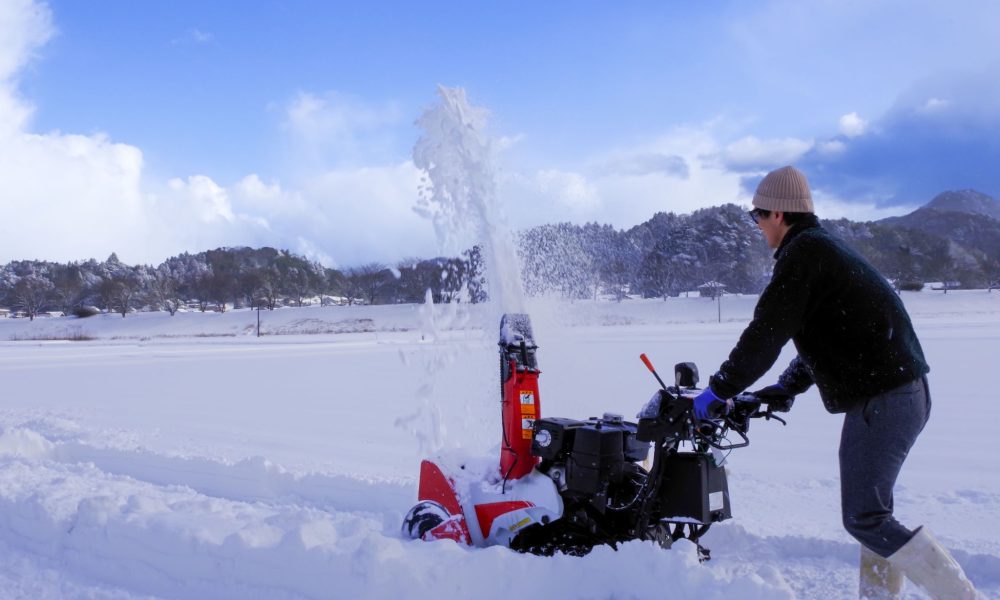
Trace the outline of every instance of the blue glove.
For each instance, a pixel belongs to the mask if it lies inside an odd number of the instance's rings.
[[[723,415],[729,413],[729,403],[717,397],[710,387],[706,387],[693,401],[695,417],[699,420],[707,420],[713,418],[717,418],[718,415]]]

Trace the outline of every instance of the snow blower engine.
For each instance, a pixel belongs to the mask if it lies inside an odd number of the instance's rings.
[[[477,471],[473,461],[444,457],[421,461],[418,502],[404,518],[403,534],[416,540],[450,539],[473,546],[503,545],[519,551],[549,556],[557,552],[583,556],[596,545],[611,545],[632,540],[653,540],[666,549],[683,537],[695,543],[701,560],[708,560],[709,552],[698,542],[712,524],[732,517],[724,460],[730,450],[749,445],[747,434],[752,417],[781,420],[759,399],[748,393],[736,397],[728,415],[702,422],[693,417],[692,400],[699,392],[697,367],[692,363],[676,364],[674,386],[666,386],[644,353],[641,358],[663,388],[645,405],[636,424],[610,413],[588,419],[542,418],[538,387],[537,351],[528,314],[506,314],[500,322],[500,353],[502,434],[499,466]]]

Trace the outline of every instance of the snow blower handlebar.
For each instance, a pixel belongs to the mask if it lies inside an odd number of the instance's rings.
[[[752,418],[774,419],[786,425],[784,420],[773,414],[765,399],[748,392],[742,393],[732,398],[730,411],[719,419],[699,420],[693,416],[693,399],[700,391],[696,386],[699,380],[697,367],[691,362],[675,364],[675,386],[668,387],[660,377],[646,354],[641,354],[640,358],[663,388],[655,416],[648,413],[639,421],[639,438],[648,441],[666,440],[681,441],[698,441],[720,450],[729,450],[750,445],[747,433]],[[731,431],[741,438],[735,442],[728,441],[727,436]]]

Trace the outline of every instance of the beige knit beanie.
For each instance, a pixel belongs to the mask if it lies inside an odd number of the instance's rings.
[[[763,179],[757,187],[752,203],[754,207],[771,211],[809,213],[814,213],[814,208],[808,182],[804,174],[792,166],[786,166],[770,172]]]

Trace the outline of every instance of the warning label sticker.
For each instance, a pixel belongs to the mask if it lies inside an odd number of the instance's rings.
[[[520,402],[522,405],[529,404],[535,404],[534,392],[530,390],[521,390],[520,393]]]

